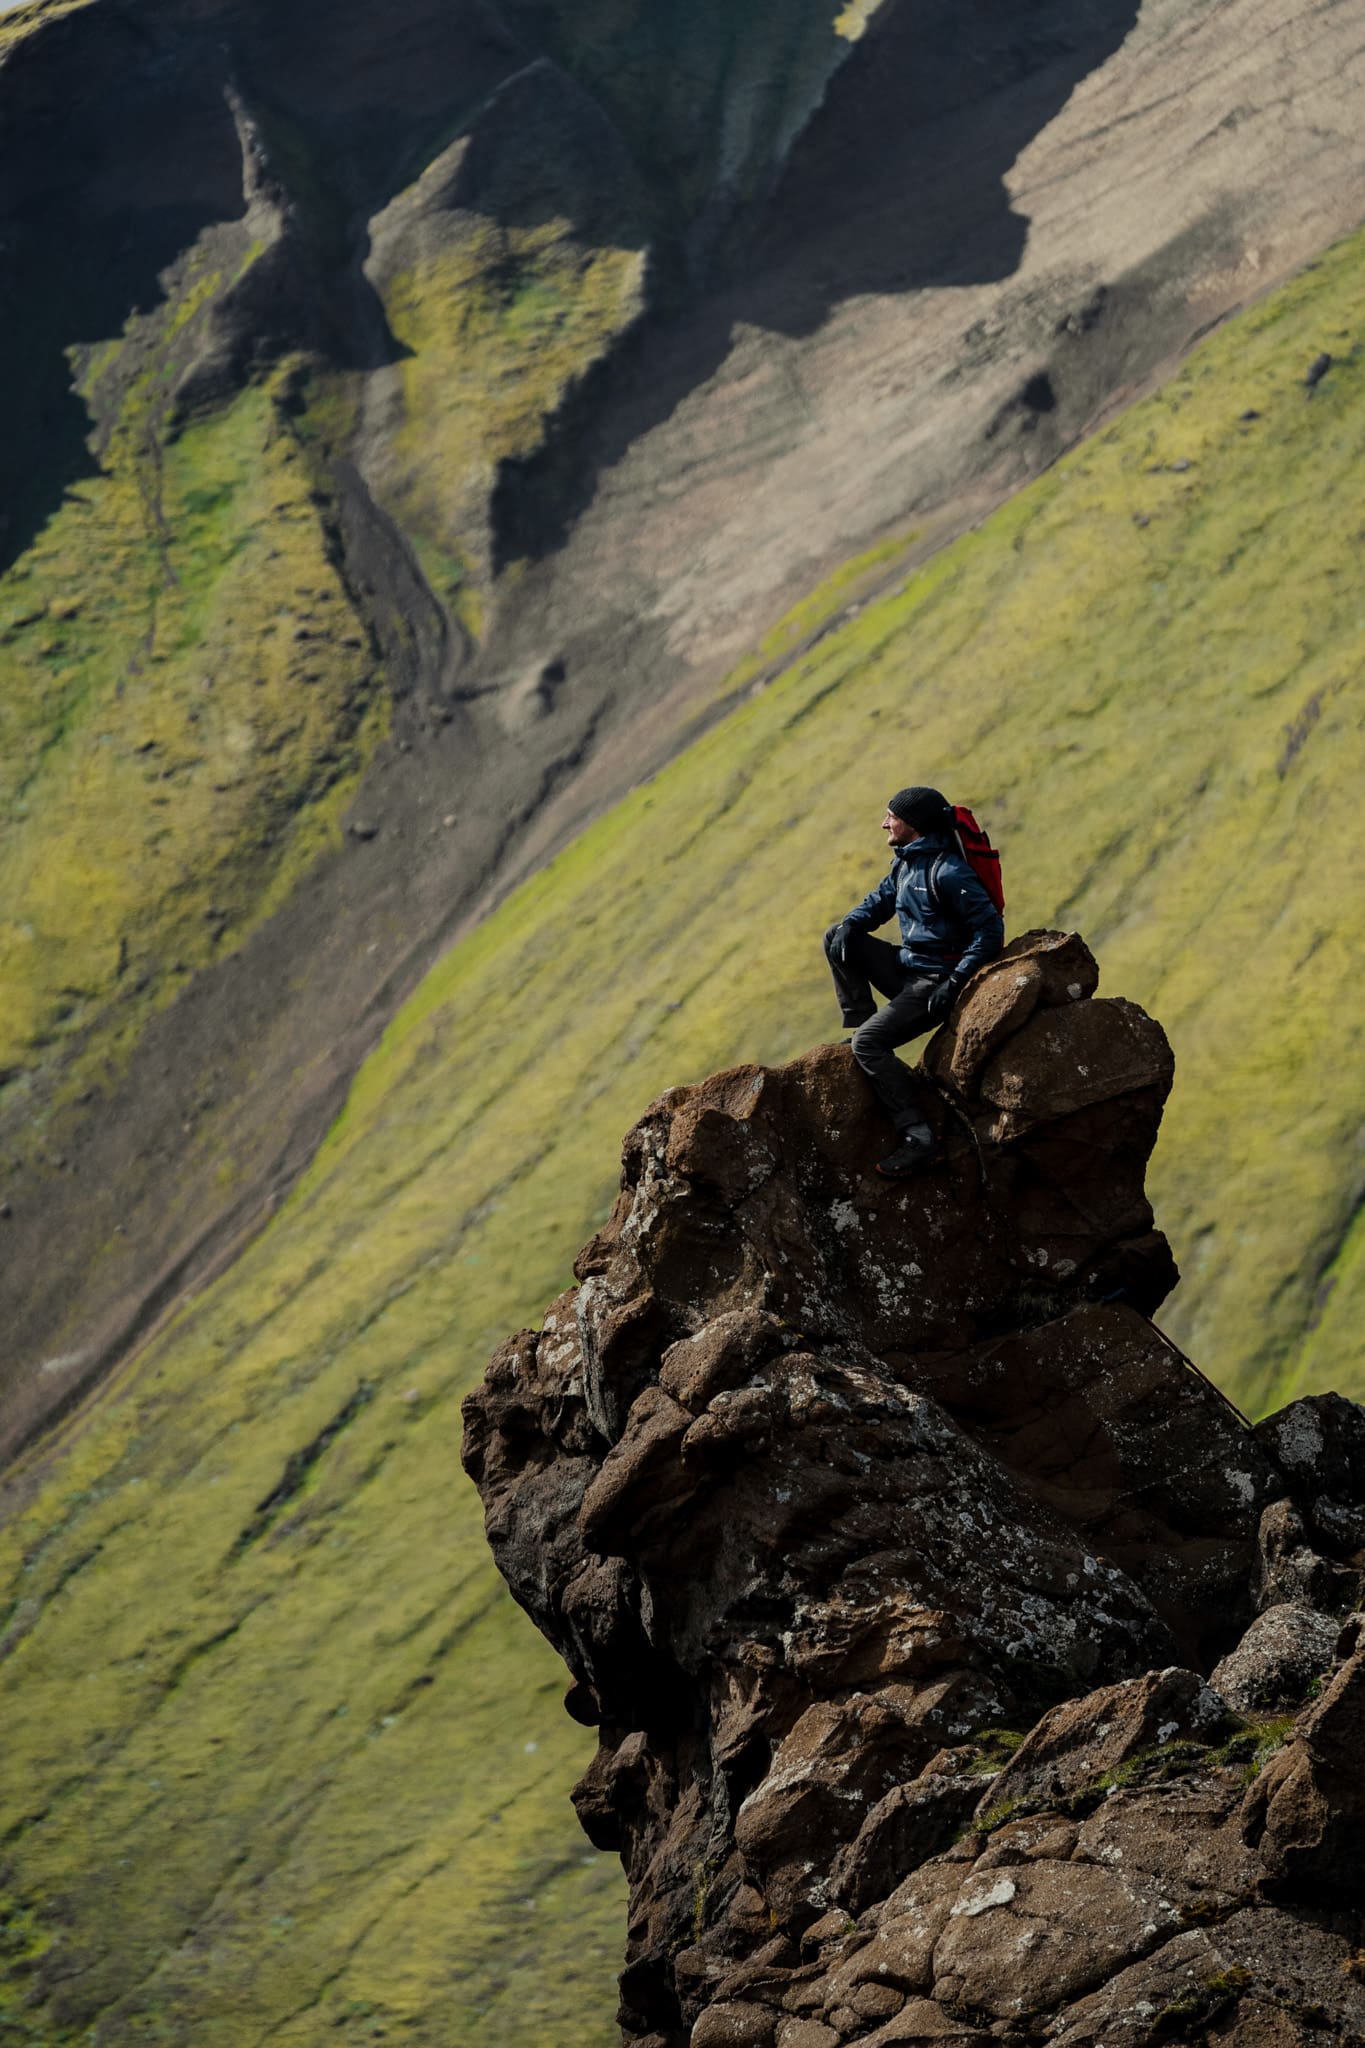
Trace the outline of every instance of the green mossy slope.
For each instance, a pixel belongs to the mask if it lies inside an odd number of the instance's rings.
[[[0,967],[7,998],[0,1026],[0,1067],[11,1079],[33,1071],[53,1046],[98,1022],[97,1058],[107,1061],[138,1027],[149,1003],[164,999],[224,943],[261,919],[323,842],[384,720],[368,634],[353,615],[327,525],[328,493],[278,395],[278,378],[157,447],[131,404],[132,424],[116,426],[99,472],[68,490],[62,507],[0,585]]]
[[[602,821],[437,967],[360,1076],[341,1124],[270,1232],[68,1433],[4,1538],[8,1985],[1,2041],[354,2041],[607,2043],[621,1888],[576,1835],[563,1795],[589,1744],[557,1711],[559,1673],[498,1589],[457,1463],[458,1402],[498,1337],[546,1301],[611,1197],[618,1136],[657,1089],[736,1059],[777,1060],[831,1031],[817,936],[882,871],[875,820],[895,783],[930,776],[977,804],[1004,846],[1013,924],[1072,922],[1097,945],[1107,987],[1147,1002],[1172,1032],[1179,1074],[1153,1177],[1158,1210],[1189,1273],[1176,1322],[1204,1365],[1253,1406],[1325,1381],[1365,1392],[1349,1338],[1362,1258],[1349,1229],[1358,1189],[1361,1092],[1353,945],[1365,862],[1356,828],[1365,418],[1365,237],[1202,346],[1174,380],[890,595],[864,606],[668,770]],[[1309,399],[1303,372],[1324,347],[1339,360]]]

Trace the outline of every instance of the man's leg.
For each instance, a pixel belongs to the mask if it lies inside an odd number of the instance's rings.
[[[825,956],[832,975],[843,1021],[846,1027],[860,1026],[876,1014],[871,989],[893,998],[904,987],[907,977],[896,947],[865,932],[854,932],[848,936],[842,961],[831,950],[841,929],[841,925],[834,925],[826,932],[824,942]]]
[[[928,1000],[937,983],[934,977],[911,975],[887,1004],[856,1031],[850,1045],[855,1059],[869,1080],[898,1134],[924,1146],[933,1142],[909,1068],[895,1057],[895,1049],[922,1035],[932,1027],[927,1014]]]

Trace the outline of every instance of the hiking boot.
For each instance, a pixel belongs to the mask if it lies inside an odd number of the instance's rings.
[[[895,1149],[876,1164],[876,1172],[883,1177],[891,1179],[907,1178],[929,1169],[941,1161],[942,1153],[940,1143],[926,1127],[922,1134],[915,1132],[903,1133]]]

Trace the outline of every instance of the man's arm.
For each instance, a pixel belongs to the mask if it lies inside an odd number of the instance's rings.
[[[886,923],[894,913],[896,898],[896,882],[894,872],[890,872],[862,901],[841,920],[841,925],[860,931],[870,931]]]
[[[944,862],[937,879],[937,892],[943,907],[970,936],[969,942],[953,969],[953,979],[960,987],[973,971],[997,956],[1005,944],[1003,918],[975,873],[960,856],[950,856]]]

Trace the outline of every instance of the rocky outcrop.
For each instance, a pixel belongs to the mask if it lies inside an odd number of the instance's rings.
[[[741,1068],[661,1096],[626,1139],[620,1198],[541,1327],[504,1344],[466,1408],[465,1460],[483,1495],[489,1539],[510,1586],[573,1672],[568,1711],[599,1730],[599,1750],[574,1799],[589,1839],[621,1853],[632,1887],[620,2024],[648,2048],[795,2048],[1001,2040],[1278,2042],[1365,2031],[1360,1851],[1365,1653],[1342,1620],[1359,1593],[1357,1411],[1348,1402],[1300,1403],[1255,1431],[1147,1320],[1176,1277],[1142,1187],[1173,1067],[1164,1033],[1135,1005],[1097,997],[1095,961],[1076,936],[1030,933],[975,979],[921,1068],[926,1112],[946,1142],[943,1167],[916,1183],[887,1184],[870,1170],[885,1132],[847,1050],[825,1046],[781,1069]]]

